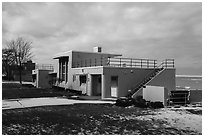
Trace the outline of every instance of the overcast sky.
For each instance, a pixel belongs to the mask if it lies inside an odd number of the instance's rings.
[[[121,53],[124,57],[139,58],[146,58],[162,60],[168,58],[174,58],[176,62],[176,74],[195,75],[202,75],[202,3],[140,3],[134,2],[136,3],[3,3],[2,21],[3,29],[2,27],[3,47],[4,47],[6,41],[17,38],[19,35],[33,42],[33,50],[34,56],[33,60],[37,63],[42,63],[51,64],[56,63],[52,58],[56,53],[72,50],[92,51],[93,46],[101,46],[103,51],[109,53]]]

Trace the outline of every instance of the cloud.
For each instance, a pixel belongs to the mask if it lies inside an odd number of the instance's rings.
[[[70,3],[7,3],[3,2],[3,9],[2,18],[3,30],[2,34],[3,38],[3,44],[7,40],[15,38],[18,36],[23,36],[33,41],[33,48],[35,55],[35,61],[40,63],[47,62],[52,62],[51,58],[55,53],[71,50],[82,50],[91,51],[93,46],[103,46],[103,51],[108,52],[120,53],[127,57],[142,58],[152,58],[156,59],[175,58],[179,73],[183,73],[181,69],[186,68],[187,72],[191,70],[201,74],[202,50],[202,3],[135,3]]]

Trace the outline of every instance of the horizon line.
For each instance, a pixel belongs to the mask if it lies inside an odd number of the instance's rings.
[[[176,75],[176,77],[197,77],[202,78],[202,75]]]

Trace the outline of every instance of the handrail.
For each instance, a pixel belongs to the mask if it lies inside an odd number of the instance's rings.
[[[147,68],[155,68],[157,65],[157,60],[149,59],[141,59],[125,58],[108,58],[108,64],[109,66],[113,66],[128,67],[132,67]]]
[[[169,59],[163,60],[161,64],[158,67],[157,62],[157,60],[151,59],[143,59],[125,58],[117,58],[105,57],[107,58],[102,57],[100,58],[96,58],[84,59],[73,62],[72,61],[72,66],[73,68],[84,67],[101,66],[105,66],[120,67],[124,67],[141,68],[159,68],[163,67],[168,68],[174,68],[174,59]]]
[[[49,70],[54,71],[54,66],[51,64],[37,64],[36,66],[35,64],[35,69],[45,70]]]
[[[170,68],[174,68],[175,67],[174,63],[174,59],[165,59],[165,61],[164,59],[158,67]]]
[[[156,68],[147,74],[141,82],[137,84],[133,90],[135,91],[132,91],[134,92],[130,94],[133,94],[130,96],[132,96],[141,88],[138,89],[136,88],[138,87],[147,79],[151,77],[151,75],[154,75],[152,74],[156,72],[154,71],[161,68],[156,67],[158,68]],[[151,79],[147,81],[144,85],[145,85],[153,79]],[[136,89],[138,90],[136,91],[135,92]]]
[[[141,87],[139,86],[142,86],[143,82],[145,82],[144,85],[145,85],[150,82],[153,78],[161,72],[161,70],[160,71],[159,73],[154,76],[154,77],[149,80],[148,81],[147,79],[151,77],[151,74],[152,76],[154,72],[155,74],[155,70],[160,69],[165,70],[163,69],[171,67],[174,68],[174,59],[166,59],[162,61],[160,65],[158,65],[155,69],[148,73],[145,77],[141,82],[137,84],[137,86],[136,85],[132,94],[132,92],[130,93],[132,97],[135,93],[138,93],[136,92],[143,87]],[[146,79],[147,81],[146,83],[145,81]],[[139,87],[141,88],[137,88],[139,89],[136,88]],[[136,91],[134,90],[138,90]]]

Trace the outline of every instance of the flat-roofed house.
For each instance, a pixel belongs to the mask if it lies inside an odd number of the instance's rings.
[[[163,87],[165,94],[170,92],[171,90],[175,90],[175,74],[174,59],[165,59],[160,65],[157,60],[147,59],[140,59],[124,58],[121,54],[117,54],[103,53],[101,47],[94,47],[94,52],[76,51],[70,51],[59,54],[53,58],[58,60],[58,69],[57,78],[59,79],[56,85],[67,89],[80,90],[84,94],[91,96],[101,96],[101,99],[112,98],[116,98],[126,96],[132,96],[133,98],[139,95],[143,95],[143,90],[146,86],[151,87],[151,86],[158,87]],[[152,92],[152,94],[157,94],[157,92]]]

